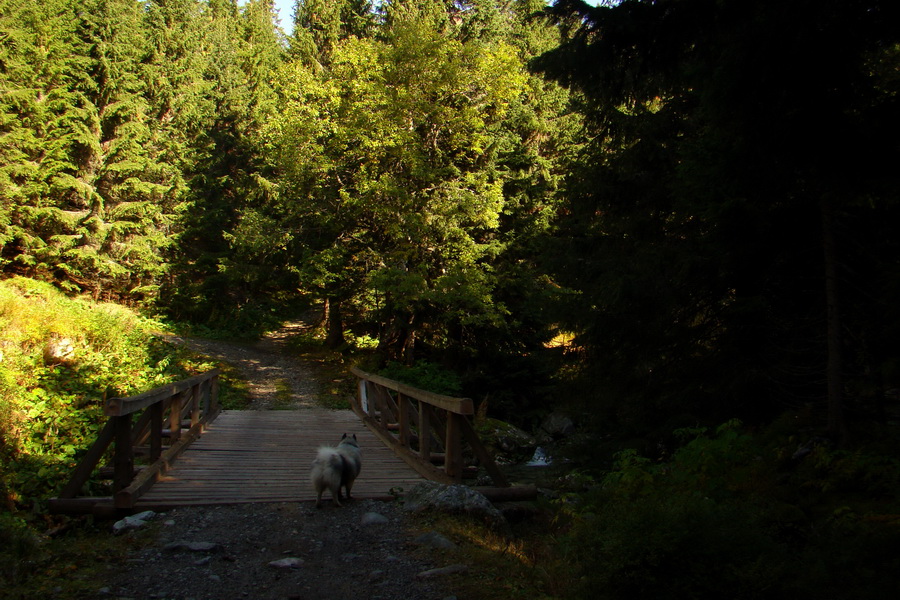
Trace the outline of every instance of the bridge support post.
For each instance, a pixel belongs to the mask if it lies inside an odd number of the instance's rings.
[[[429,406],[423,402],[419,402],[419,452],[422,459],[427,464],[431,464],[431,421],[430,417],[431,413]]]
[[[410,444],[410,432],[409,401],[403,394],[398,393],[397,397],[398,411],[398,421],[399,427],[398,438],[401,446],[409,448]]]
[[[463,417],[457,413],[448,412],[446,426],[445,461],[445,473],[456,481],[461,481],[463,470],[461,440],[460,421]]]
[[[130,485],[134,471],[134,457],[131,434],[132,424],[132,417],[131,413],[115,417],[114,431],[114,471],[113,488],[114,494]]]
[[[154,462],[159,459],[162,451],[162,435],[163,413],[163,403],[159,402],[154,404],[149,407],[151,423],[150,426],[150,463]]]

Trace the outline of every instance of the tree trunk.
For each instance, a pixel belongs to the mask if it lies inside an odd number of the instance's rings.
[[[844,417],[842,363],[842,327],[838,283],[838,267],[835,231],[834,207],[829,199],[822,199],[821,204],[821,211],[823,231],[823,242],[827,331],[827,362],[826,366],[827,384],[827,421],[828,433],[837,440],[844,441],[846,437],[846,426]]]
[[[345,344],[345,339],[343,333],[343,321],[341,307],[341,301],[334,298],[330,298],[326,300],[326,326],[327,330],[326,337],[326,346],[331,349],[335,349]]]

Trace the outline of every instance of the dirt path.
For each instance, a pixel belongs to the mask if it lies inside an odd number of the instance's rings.
[[[247,381],[252,401],[250,409],[265,410],[277,406],[281,408],[307,408],[317,406],[316,399],[321,392],[321,386],[315,377],[315,372],[309,364],[291,355],[287,350],[287,342],[291,336],[300,334],[308,325],[302,322],[291,322],[255,343],[243,343],[197,338],[170,337],[174,343],[181,343],[200,353],[225,362],[237,368]],[[278,386],[280,382],[287,382],[292,392],[291,404],[286,407],[278,398]]]
[[[411,520],[399,504],[365,500],[348,502],[344,508],[329,506],[317,510],[312,503],[248,504],[227,506],[178,508],[151,518],[149,526],[157,531],[151,544],[111,567],[107,585],[97,591],[97,598],[194,600],[349,600],[353,599],[392,600],[438,600],[455,597],[448,592],[448,580],[423,576],[427,570],[451,563],[434,554],[435,550],[417,552]],[[248,379],[252,397],[251,409],[264,410],[277,404],[276,381],[289,381],[292,391],[291,408],[313,407],[321,386],[314,378],[314,368],[284,351],[286,339],[306,326],[301,323],[292,323],[253,345],[217,341],[179,338],[175,341],[234,366]],[[285,560],[290,566],[275,566],[270,563]]]

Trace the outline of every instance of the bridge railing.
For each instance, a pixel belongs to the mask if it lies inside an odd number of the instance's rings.
[[[105,413],[109,418],[94,443],[77,465],[70,479],[57,496],[49,501],[50,511],[67,513],[98,512],[132,509],[138,498],[150,488],[192,441],[201,435],[204,429],[219,413],[218,392],[218,369],[171,384],[164,385],[136,396],[110,398],[105,405]],[[111,476],[113,496],[109,497],[88,497],[79,495],[101,461],[110,454],[106,452],[112,444],[112,467],[100,468],[101,475]],[[146,457],[148,464],[135,470],[136,457]]]
[[[461,482],[466,469],[463,460],[463,443],[465,442],[478,462],[487,472],[497,487],[510,487],[508,481],[480,440],[469,419],[475,414],[472,399],[451,397],[426,391],[377,375],[368,373],[354,367],[350,370],[358,379],[357,393],[352,408],[370,428],[377,435],[414,469],[427,478],[445,483]],[[434,463],[443,463],[441,468]]]

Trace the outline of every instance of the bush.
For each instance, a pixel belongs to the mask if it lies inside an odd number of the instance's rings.
[[[0,512],[0,540],[4,540],[0,547],[0,581],[8,583],[15,583],[21,578],[23,569],[29,561],[37,557],[39,553],[39,544],[36,536],[22,519]]]
[[[687,442],[665,462],[655,462],[632,451],[620,452],[615,466],[592,493],[580,498],[567,497],[563,512],[571,519],[563,548],[577,575],[576,596],[584,598],[765,598],[782,596],[801,599],[886,597],[895,593],[900,569],[900,523],[895,492],[899,468],[892,457],[884,458],[868,449],[832,451],[822,447],[806,459],[807,463],[777,470],[784,448],[766,447],[732,421],[711,434],[701,429],[676,432]]]
[[[379,372],[381,376],[401,382],[423,390],[450,396],[460,396],[462,392],[460,377],[450,370],[430,362],[421,361],[412,366],[406,366],[396,362],[390,362]]]
[[[658,599],[711,598],[769,598],[779,587],[787,556],[785,550],[766,533],[758,517],[743,506],[721,503],[697,494],[680,494],[667,497],[655,495],[631,501],[619,500],[597,504],[597,513],[580,519],[572,531],[575,550],[583,572],[578,591],[578,597],[593,597],[599,591],[600,597],[613,599],[654,598]]]
[[[13,278],[0,282],[0,323],[5,333],[0,348],[0,459],[5,467],[0,475],[0,485],[6,506],[39,511],[42,502],[64,484],[78,458],[93,441],[106,418],[102,410],[106,398],[112,395],[129,395],[147,390],[187,374],[176,357],[178,351],[155,335],[162,325],[121,306],[68,297],[48,284],[24,278]],[[49,352],[56,345],[63,347],[65,352]]]

